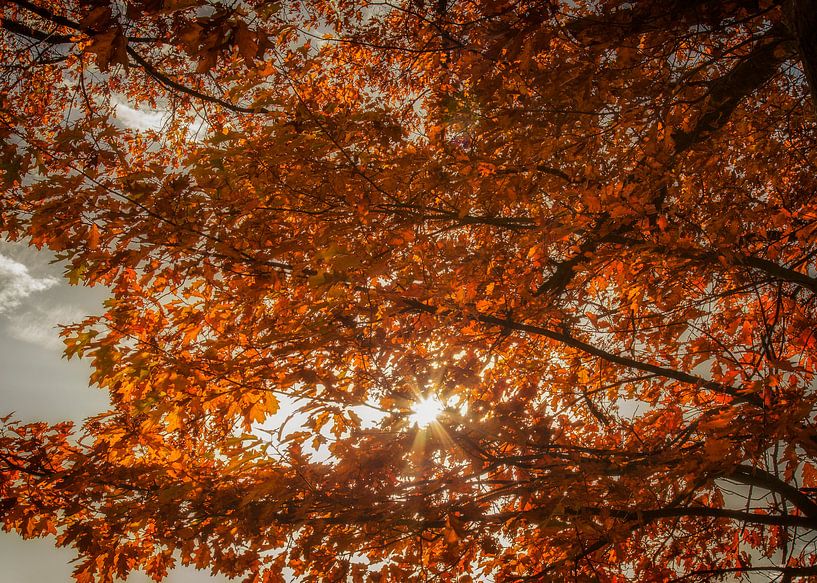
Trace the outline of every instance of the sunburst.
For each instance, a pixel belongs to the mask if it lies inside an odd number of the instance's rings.
[[[409,420],[412,424],[416,424],[418,428],[423,429],[435,422],[444,409],[444,405],[436,395],[431,395],[414,403]]]

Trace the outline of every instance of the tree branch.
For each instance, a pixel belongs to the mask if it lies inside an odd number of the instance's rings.
[[[565,345],[609,362],[629,368],[651,373],[661,377],[700,387],[714,392],[732,397],[737,402],[741,402],[764,408],[764,403],[757,395],[743,393],[736,388],[692,375],[688,373],[653,364],[643,362],[630,358],[612,353],[575,338],[566,331],[557,331],[539,326],[521,323],[505,318],[501,318],[485,314],[481,314],[476,318],[482,322],[502,327],[506,329],[543,336],[557,341]]]
[[[595,507],[566,508],[563,513],[568,516],[607,516],[627,521],[643,524],[667,518],[706,518],[725,519],[756,524],[779,526],[801,527],[811,530],[817,530],[817,519],[803,516],[784,514],[761,514],[731,509],[702,506],[671,506],[662,508],[643,510],[636,510]],[[504,522],[513,518],[523,517],[533,521],[542,518],[550,519],[553,515],[552,507],[534,509],[524,512],[506,512],[485,516],[485,522]],[[478,520],[475,516],[470,520]]]
[[[4,0],[8,3],[13,4],[35,14],[48,21],[61,26],[82,32],[88,32],[82,27],[77,23],[65,17],[58,15],[47,9],[36,5],[26,0]]]
[[[675,130],[672,135],[675,146],[675,155],[679,155],[726,125],[735,109],[743,99],[766,84],[777,72],[781,64],[790,58],[790,51],[778,49],[788,39],[782,35],[781,27],[775,27],[756,43],[753,49],[739,63],[723,76],[708,82],[708,107],[701,114],[694,128],[690,131]]]
[[[728,251],[728,256],[734,260],[737,264],[746,266],[762,272],[774,279],[795,284],[808,289],[817,294],[817,279],[796,270],[757,256]],[[714,251],[687,249],[662,245],[654,245],[649,242],[624,236],[618,233],[611,233],[605,238],[610,242],[627,245],[648,245],[655,251],[695,261],[702,261],[720,264],[719,258],[723,255]]]
[[[756,467],[741,465],[735,467],[733,473],[725,475],[724,477],[744,484],[763,488],[781,495],[796,506],[810,518],[817,518],[817,504],[809,497],[796,488],[778,478],[772,474]]]
[[[800,577],[804,576],[817,575],[817,566],[803,567],[793,567],[775,566],[772,565],[768,566],[753,566],[722,568],[718,568],[697,570],[680,577],[672,580],[673,583],[689,580],[696,577],[705,576],[707,581],[711,581],[713,576],[715,577],[730,574],[734,574],[758,572],[773,572],[780,573],[784,575]]]
[[[0,26],[11,33],[56,45],[59,44],[65,44],[73,42],[70,36],[54,33],[49,33],[35,29],[16,21],[5,18],[0,18]]]
[[[127,54],[151,77],[163,86],[207,102],[213,103],[236,113],[269,113],[265,108],[248,108],[233,104],[222,99],[205,94],[175,81],[155,67],[130,46],[126,46]],[[97,31],[83,27],[78,23],[62,16],[57,15],[46,9],[35,5],[25,0],[8,0],[11,2],[55,24],[80,32],[93,35]],[[40,38],[44,33],[20,25],[20,31],[26,29],[32,34],[22,33],[33,38]],[[59,35],[62,38],[70,40],[66,35]],[[6,20],[2,24],[6,29]]]
[[[817,113],[817,0],[792,0],[787,7],[787,24],[796,38],[802,66],[810,91],[812,102]]]
[[[237,113],[246,113],[250,114],[269,113],[268,109],[262,108],[248,108],[236,105],[216,97],[205,94],[175,81],[168,76],[157,69],[137,52],[132,47],[128,46],[126,50],[129,56],[151,77],[167,88],[172,89],[201,100],[219,105],[224,108]]]

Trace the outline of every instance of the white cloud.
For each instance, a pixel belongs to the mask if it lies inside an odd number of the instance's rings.
[[[83,312],[79,307],[68,305],[32,305],[33,299],[27,299],[33,294],[53,288],[59,284],[59,279],[53,276],[35,277],[26,265],[0,252],[0,314],[4,315],[6,333],[13,338],[51,349],[62,349],[63,345],[58,333],[57,325],[75,322],[83,317]]]
[[[113,97],[114,117],[125,127],[138,131],[153,130],[161,133],[170,122],[170,112],[166,110],[143,110],[135,109],[119,98]],[[196,141],[200,140],[209,130],[209,125],[204,117],[200,115],[195,115],[189,124],[187,134],[189,139]]]
[[[168,112],[162,111],[145,111],[132,108],[127,104],[115,98],[114,103],[115,116],[125,127],[139,131],[153,130],[160,131],[168,120]]]
[[[81,320],[85,315],[82,309],[75,306],[67,305],[59,305],[57,306],[39,307],[8,317],[9,322],[6,328],[9,335],[19,340],[54,350],[64,350],[64,344],[59,335],[59,325],[72,323]]]
[[[50,276],[39,278],[32,276],[27,266],[0,253],[0,313],[4,313],[19,306],[24,299],[34,293],[48,289],[58,284],[58,280]]]

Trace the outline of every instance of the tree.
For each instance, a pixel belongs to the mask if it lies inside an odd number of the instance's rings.
[[[112,409],[77,428],[5,421],[0,447],[3,526],[29,537],[50,533],[79,552],[76,581],[106,581],[140,568],[159,581],[176,561],[255,581],[277,581],[284,566],[310,580],[497,580],[706,581],[732,577],[788,580],[817,575],[817,445],[815,371],[817,364],[817,124],[817,12],[813,0],[579,2],[535,1],[271,2],[211,3],[201,0],[7,0],[2,10],[2,233],[58,253],[71,283],[111,287],[103,314],[65,328],[66,355],[90,358],[94,383],[111,393]],[[168,112],[161,132],[124,129],[113,114],[122,101]],[[427,428],[413,422],[412,409],[429,398],[441,411]],[[279,407],[302,417],[302,430],[290,432]]]

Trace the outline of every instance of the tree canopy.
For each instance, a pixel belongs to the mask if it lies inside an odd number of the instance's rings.
[[[57,254],[71,283],[112,289],[101,313],[63,329],[67,356],[90,359],[93,383],[110,393],[111,409],[77,427],[5,420],[0,438],[0,522],[26,537],[55,535],[57,544],[77,549],[76,581],[111,581],[138,568],[159,581],[176,562],[257,582],[281,581],[283,568],[310,581],[489,580],[705,581],[734,578],[790,581],[817,574],[817,8],[815,0],[514,0],[287,0],[6,0],[0,7],[0,232]],[[161,127],[134,130],[116,117],[123,107],[162,112]],[[418,419],[418,404],[429,404],[435,419]]]

